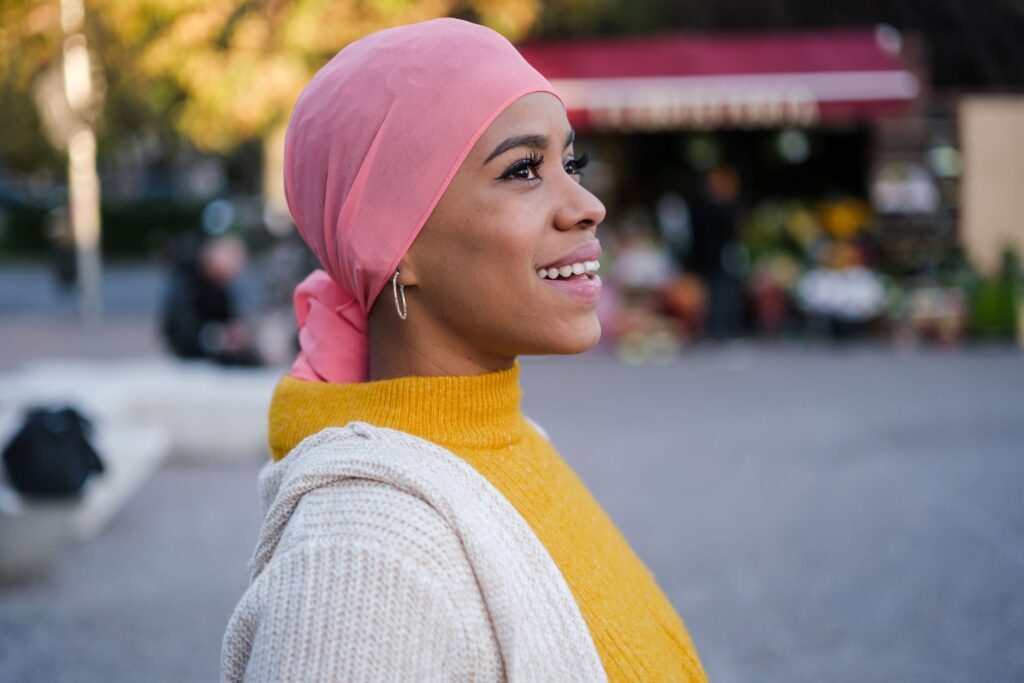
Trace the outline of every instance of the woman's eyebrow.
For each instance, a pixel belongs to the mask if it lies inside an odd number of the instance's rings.
[[[511,137],[498,144],[488,157],[485,159],[484,164],[501,154],[516,147],[523,146],[541,149],[546,148],[549,140],[547,136],[542,134],[526,134]],[[563,149],[573,143],[575,137],[575,133],[574,129],[570,128]]]

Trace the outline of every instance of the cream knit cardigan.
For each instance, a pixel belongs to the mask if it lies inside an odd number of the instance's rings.
[[[278,462],[267,462],[258,477],[265,518],[251,566],[251,583],[231,616],[223,642],[221,680],[225,682],[435,681],[592,682],[608,680],[588,628],[560,571],[527,523],[496,488],[464,461],[436,444],[400,431],[354,422],[310,435]]]

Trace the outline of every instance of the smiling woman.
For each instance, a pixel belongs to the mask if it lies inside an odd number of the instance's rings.
[[[378,301],[370,315],[370,344],[369,375],[374,379],[419,375],[465,375],[511,368],[519,354],[578,353],[594,346],[601,335],[596,310],[601,280],[595,275],[574,280],[539,278],[538,269],[567,268],[572,276],[572,264],[598,260],[601,249],[594,233],[606,214],[602,203],[581,185],[564,106],[552,93],[535,92],[516,99],[492,122],[474,144],[398,268],[398,283],[405,285],[410,311],[409,320],[397,319],[389,301]]]
[[[286,192],[295,224],[323,266],[297,286],[295,300],[302,351],[275,390],[270,409],[270,454],[259,481],[265,516],[252,566],[252,581],[229,622],[223,643],[222,679],[228,681],[604,681],[704,681],[705,676],[685,626],[646,567],[539,427],[520,411],[519,354],[579,354],[599,341],[600,244],[594,235],[606,209],[579,181],[588,155],[576,156],[564,104],[546,80],[499,34],[463,20],[441,19],[376,32],[345,48],[316,74],[297,102],[286,135]]]

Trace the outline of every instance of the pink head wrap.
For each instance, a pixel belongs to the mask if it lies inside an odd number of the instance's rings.
[[[549,82],[526,61],[508,40],[490,29],[459,19],[442,18],[375,32],[345,47],[315,74],[298,99],[288,125],[285,144],[285,189],[290,213],[301,234],[322,265],[299,284],[293,294],[301,349],[290,372],[297,379],[345,383],[366,381],[368,368],[367,314],[477,139],[508,105],[525,94],[541,91],[558,96]]]

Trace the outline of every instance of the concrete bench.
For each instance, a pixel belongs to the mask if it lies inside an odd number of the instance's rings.
[[[263,461],[267,458],[267,412],[273,389],[283,369],[224,368],[205,362],[188,362],[157,358],[114,362],[51,360],[31,363],[18,370],[0,376],[0,436],[4,445],[23,420],[25,408],[37,405],[72,405],[94,424],[94,444],[108,471],[89,480],[79,501],[28,500],[0,482],[0,578],[16,578],[35,571],[57,555],[68,542],[96,537],[165,459],[197,465]]]
[[[22,496],[5,481],[0,481],[0,580],[16,580],[36,572],[56,557],[69,542],[90,540],[102,532],[116,515],[160,465],[170,452],[170,439],[160,427],[140,425],[111,425],[99,420],[94,423],[95,430],[92,441],[104,463],[105,471],[89,478],[78,498],[49,500]],[[5,444],[22,422],[9,414],[0,425],[0,433]]]
[[[28,364],[21,370],[0,376],[0,411],[4,412],[39,403],[71,403],[89,417],[119,424],[145,424],[160,427],[169,435],[172,460],[196,463],[254,462],[267,458],[267,413],[273,389],[284,369],[225,368],[201,361],[182,362],[171,359],[144,359],[118,362],[51,361]]]

